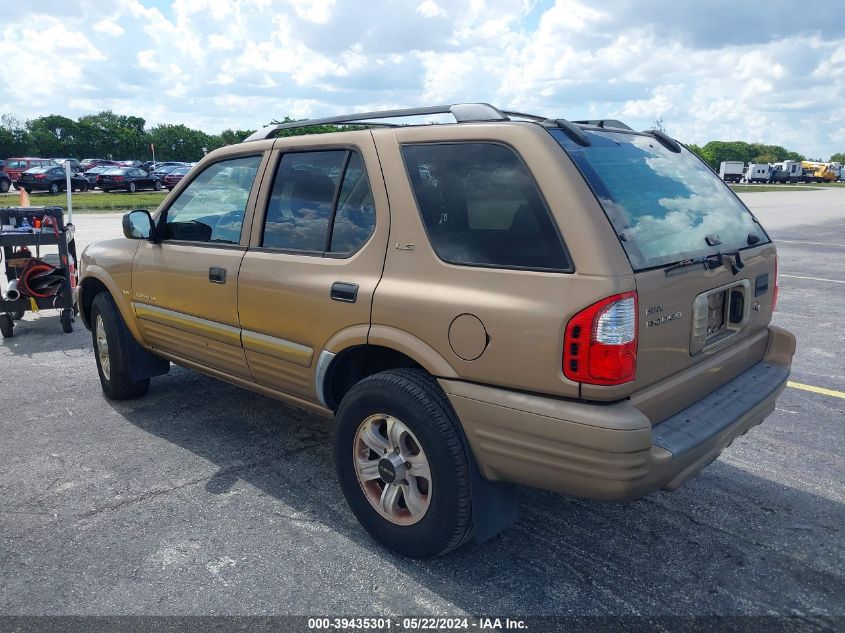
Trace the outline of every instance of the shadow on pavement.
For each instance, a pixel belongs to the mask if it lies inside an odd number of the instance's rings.
[[[332,422],[227,384],[174,366],[168,376],[154,380],[148,397],[112,406],[134,426],[186,449],[217,465],[219,471],[204,484],[208,493],[223,494],[241,479],[298,512],[340,534],[451,602],[470,613],[537,614],[785,614],[842,614],[845,610],[842,530],[845,520],[843,504],[760,478],[720,460],[675,493],[657,493],[632,504],[610,504],[580,500],[535,490],[523,490],[521,517],[515,526],[484,544],[472,544],[441,559],[420,562],[398,557],[374,544],[347,508],[335,478],[331,450]]]

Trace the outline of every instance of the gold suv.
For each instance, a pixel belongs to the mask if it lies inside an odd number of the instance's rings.
[[[109,399],[137,397],[174,362],[235,384],[336,418],[335,455],[339,484],[359,521],[380,543],[410,557],[435,556],[496,532],[514,518],[516,483],[594,499],[629,500],[658,489],[674,489],[715,459],[725,447],[772,412],[789,374],[796,339],[770,323],[778,292],[776,247],[754,216],[706,164],[660,131],[636,132],[616,120],[570,121],[499,110],[484,103],[459,105],[356,114],[273,126],[204,158],[171,192],[154,215],[136,210],[123,217],[125,238],[94,243],[82,254],[79,307],[92,334],[101,386]],[[410,125],[395,120],[450,113],[455,123]],[[335,133],[297,136],[297,129],[314,124],[348,126]]]

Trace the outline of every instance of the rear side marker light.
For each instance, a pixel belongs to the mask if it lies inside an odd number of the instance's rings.
[[[600,385],[617,385],[635,380],[638,326],[637,292],[628,292],[611,296],[584,309],[571,318],[566,327],[564,341],[563,369],[565,377],[577,382]]]

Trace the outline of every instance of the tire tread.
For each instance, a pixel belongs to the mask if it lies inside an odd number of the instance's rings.
[[[469,458],[464,447],[460,422],[446,395],[432,376],[423,370],[417,369],[402,368],[389,370],[372,375],[362,380],[351,388],[346,397],[376,384],[380,389],[396,388],[404,392],[423,407],[423,412],[435,427],[452,457],[454,463],[466,465],[458,474],[457,487],[456,528],[444,546],[433,556],[441,556],[460,547],[472,538],[474,532],[469,464]]]

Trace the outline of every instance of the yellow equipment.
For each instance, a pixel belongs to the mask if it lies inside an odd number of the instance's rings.
[[[834,182],[837,178],[837,174],[830,163],[824,163],[808,161],[802,161],[802,167],[806,181],[815,182]]]

